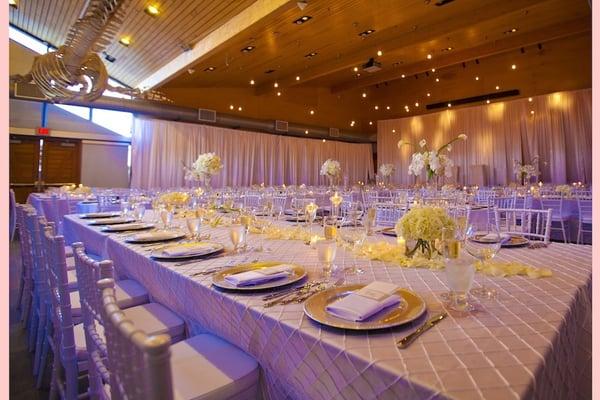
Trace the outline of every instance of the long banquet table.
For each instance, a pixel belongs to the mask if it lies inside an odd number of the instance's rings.
[[[302,303],[263,308],[262,293],[243,294],[218,290],[212,287],[210,276],[190,276],[208,267],[258,260],[276,260],[301,264],[309,270],[309,278],[318,278],[320,269],[315,251],[300,241],[266,240],[259,235],[251,235],[249,240],[261,240],[268,252],[254,252],[206,260],[178,267],[171,263],[153,261],[141,246],[125,243],[125,235],[103,233],[74,214],[65,217],[65,235],[68,242],[83,241],[88,251],[113,260],[118,274],[136,279],[148,289],[153,299],[167,306],[185,318],[190,335],[208,331],[228,340],[257,359],[262,369],[262,385],[266,398],[277,399],[551,399],[591,398],[591,246],[553,243],[547,248],[502,250],[496,258],[506,261],[517,261],[552,269],[553,277],[538,279],[523,277],[489,278],[486,283],[498,289],[499,299],[482,303],[478,311],[467,317],[451,316],[434,327],[408,348],[400,351],[395,345],[396,341],[415,329],[426,317],[408,326],[377,332],[359,333],[324,327],[304,316]],[[421,294],[428,303],[428,316],[442,309],[439,295],[447,290],[444,272],[400,267],[382,262],[363,259],[338,248],[337,268],[358,267],[365,272],[345,271],[346,283],[390,281]],[[217,242],[229,243],[227,228],[204,228]],[[392,240],[379,235],[368,240]]]

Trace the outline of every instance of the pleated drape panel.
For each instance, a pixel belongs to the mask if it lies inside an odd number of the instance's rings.
[[[305,184],[309,185],[326,184],[327,180],[319,174],[322,163],[329,158],[340,161],[343,173],[351,183],[368,180],[374,177],[372,144],[359,144],[282,136],[188,123],[149,119],[135,118],[132,139],[131,186],[135,188],[172,188],[185,186],[183,164],[190,166],[201,153],[214,152],[220,156],[224,166],[220,174],[214,177],[211,183],[213,187],[232,186],[248,186],[254,184],[276,185]]]
[[[560,92],[534,97],[531,102],[526,98],[510,101],[506,101],[459,109],[450,109],[430,114],[398,119],[378,121],[377,151],[379,164],[392,162],[397,167],[391,181],[397,184],[413,184],[417,180],[408,174],[408,167],[414,148],[407,146],[398,149],[396,145],[400,138],[416,143],[425,138],[430,146],[437,148],[462,132],[468,135],[468,141],[455,143],[450,156],[458,168],[458,184],[474,183],[469,171],[477,171],[471,166],[484,165],[488,184],[503,185],[516,181],[512,168],[514,159],[528,165],[535,156],[539,156],[540,181],[551,183],[569,183],[579,181],[591,184],[592,172],[592,95],[590,89]]]

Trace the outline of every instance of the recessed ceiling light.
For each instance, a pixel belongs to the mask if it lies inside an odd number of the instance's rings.
[[[232,110],[235,108],[234,105],[230,105],[229,107],[231,111]]]
[[[479,79],[478,75],[477,77],[476,75],[475,80],[478,81]]]
[[[528,100],[530,102],[534,101],[533,100],[532,97],[529,97]]]
[[[217,68],[213,66],[211,66],[204,69],[205,72],[211,72],[215,70]]]
[[[373,122],[371,121],[369,121],[369,125],[373,125]]]
[[[401,77],[404,78],[407,76],[404,74],[402,74]]]
[[[367,97],[367,93],[365,92],[363,92],[362,95],[363,98],[366,98]]]
[[[274,88],[278,88],[279,86],[277,82],[276,81],[273,85]]]
[[[354,67],[353,70],[354,72],[358,72],[359,68],[358,70],[358,67]]]
[[[14,8],[18,8],[18,5],[16,0],[9,0],[9,6]]]
[[[303,57],[310,59],[314,57],[319,53],[316,52],[312,52],[307,54]]]
[[[313,18],[311,16],[305,15],[293,21],[294,24],[299,25],[300,25],[308,21]]]
[[[242,111],[242,107],[240,105],[238,108],[238,111]]]
[[[314,110],[310,110],[310,114],[313,115],[315,114],[315,111]]]
[[[128,47],[131,43],[131,38],[126,36],[124,37],[122,37],[119,41],[120,44],[126,47]]]
[[[498,85],[494,88],[497,90],[501,89],[500,88]]]
[[[440,81],[439,78],[436,78],[435,81],[438,82]]]
[[[517,68],[516,64],[512,64],[511,67],[512,70],[515,70]]]
[[[394,129],[392,129],[392,133],[395,133],[397,131]]]
[[[533,115],[534,114],[534,110],[531,110],[530,113],[531,114]]]
[[[389,110],[390,110],[390,106],[386,106],[386,109]]]
[[[425,94],[428,96],[426,97],[430,97],[430,93]]]
[[[369,29],[367,30],[362,32],[358,34],[360,37],[365,38],[371,34],[375,32],[375,30],[373,29]]]
[[[432,68],[431,71],[434,72],[437,70],[434,68]]]
[[[431,54],[427,54],[427,59],[432,59],[432,55]]]
[[[384,53],[380,50],[377,51],[377,56],[381,57],[383,54]]]
[[[419,103],[417,102],[415,102],[415,107],[419,107]]]
[[[278,91],[277,94],[277,96],[281,96],[281,92]]]
[[[244,53],[248,53],[254,50],[255,48],[255,46],[250,45],[248,46],[247,46],[241,49],[240,51]]]
[[[379,108],[378,105],[375,105],[374,108],[376,110],[380,109]]]
[[[295,80],[298,81],[300,81],[300,76],[296,76]]]
[[[154,17],[158,16],[160,12],[157,5],[148,5],[144,10],[146,14],[150,15],[150,16]]]
[[[255,82],[252,78],[249,83],[251,84],[249,85],[254,85],[255,83]]]

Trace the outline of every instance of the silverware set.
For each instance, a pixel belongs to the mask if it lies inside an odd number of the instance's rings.
[[[301,303],[314,294],[329,288],[339,286],[344,283],[344,278],[340,278],[330,286],[327,282],[319,281],[314,281],[308,282],[304,285],[297,287],[284,290],[286,291],[271,294],[263,297],[264,304],[263,305],[266,309],[278,305],[284,305],[294,303]]]
[[[411,344],[420,336],[448,316],[447,312],[443,312],[426,321],[413,332],[401,339],[397,343],[397,347],[401,349],[405,349]]]

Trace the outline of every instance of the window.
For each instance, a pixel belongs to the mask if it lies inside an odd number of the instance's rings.
[[[94,108],[92,111],[92,117],[91,121],[108,129],[120,135],[130,137],[133,124],[133,114],[128,112],[124,112]]]
[[[9,26],[9,38],[14,41],[23,46],[28,48],[33,51],[39,54],[46,54],[50,50],[54,50],[54,48],[26,33],[16,28]]]
[[[58,107],[82,118],[88,120],[90,119],[90,108],[86,107],[77,106],[69,105],[56,104]]]

